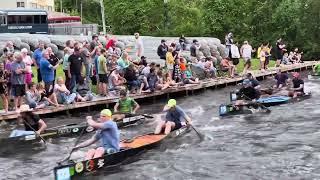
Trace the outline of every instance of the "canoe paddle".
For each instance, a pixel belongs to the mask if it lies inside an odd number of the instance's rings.
[[[191,124],[189,124],[192,128],[197,134],[201,142],[202,140],[203,142],[204,136],[204,135],[200,133],[199,134],[199,130],[198,132],[195,127]]]
[[[47,143],[42,136],[37,134],[36,130],[24,119],[22,118],[24,122],[35,134],[36,135],[43,141],[46,146]]]
[[[72,154],[75,150],[74,147],[76,147],[80,141],[82,136],[83,136],[84,132],[85,132],[85,128],[83,128],[80,134],[73,147],[68,156],[61,160],[56,163],[59,164],[59,165],[64,162],[70,159],[70,158]]]

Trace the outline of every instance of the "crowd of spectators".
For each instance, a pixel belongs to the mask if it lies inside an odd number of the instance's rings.
[[[226,56],[220,61],[213,57],[199,56],[198,52],[201,46],[198,40],[194,39],[190,47],[190,54],[187,58],[181,53],[186,51],[186,38],[182,35],[177,44],[173,42],[169,43],[164,39],[161,41],[157,51],[159,58],[164,61],[164,66],[153,62],[149,63],[147,59],[144,55],[144,50],[143,41],[138,33],[135,33],[136,47],[136,54],[130,56],[127,51],[116,46],[117,39],[109,35],[106,36],[107,43],[104,47],[99,41],[99,36],[93,34],[91,42],[79,42],[68,40],[65,46],[63,59],[58,59],[50,47],[45,47],[44,43],[40,42],[38,47],[30,58],[28,49],[22,49],[21,52],[15,52],[13,43],[9,41],[0,60],[0,94],[2,99],[4,112],[17,110],[24,103],[35,109],[44,108],[48,106],[60,106],[80,102],[91,101],[98,97],[118,97],[121,90],[126,90],[132,94],[152,93],[156,91],[162,91],[171,87],[179,87],[188,84],[200,84],[201,82],[192,69],[197,68],[203,71],[206,77],[214,79],[224,73],[231,78],[237,76],[236,66],[239,62],[240,55],[244,60],[244,74],[251,70],[252,53],[257,52],[257,55],[260,60],[260,67],[261,71],[267,70],[271,54],[272,47],[267,43],[262,44],[256,51],[246,40],[240,50],[233,42],[233,34],[229,33],[226,37]],[[297,63],[301,62],[302,53],[297,49],[288,54],[281,39],[279,39],[276,45],[277,46],[276,57],[278,62],[284,64]],[[65,74],[57,76],[57,71],[60,66]],[[10,100],[13,99],[13,106],[9,108]],[[92,88],[96,85],[96,90],[94,94]],[[33,65],[35,70],[31,71]]]

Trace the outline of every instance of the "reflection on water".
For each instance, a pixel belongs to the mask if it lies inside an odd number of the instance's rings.
[[[271,108],[271,114],[265,115],[238,116],[221,119],[217,116],[218,112],[217,105],[227,102],[228,93],[233,87],[226,88],[207,92],[193,96],[178,98],[178,102],[192,115],[195,127],[205,135],[205,140],[200,143],[196,133],[192,132],[178,139],[167,142],[160,147],[147,152],[136,158],[131,162],[125,165],[104,171],[84,179],[159,179],[163,180],[174,179],[251,179],[320,179],[320,134],[319,130],[320,126],[319,119],[320,114],[318,98],[320,85],[315,82],[307,82],[306,84],[313,93],[313,98],[294,104],[287,104]],[[46,149],[41,151],[24,148],[17,148],[13,150],[21,152],[14,155],[0,157],[0,179],[53,179],[53,169],[55,162],[66,156],[74,142],[76,138],[60,138],[62,139],[49,141]],[[155,125],[154,120],[150,120],[142,125],[121,130],[121,137],[129,137],[152,131]],[[50,126],[59,125],[68,122],[83,122],[86,114],[81,114],[80,116],[67,119],[61,116],[47,120]],[[159,112],[162,103],[157,103],[153,105],[143,106],[146,112]],[[80,157],[85,150],[75,153],[72,157]],[[82,140],[88,139],[91,135],[86,135]],[[157,119],[161,119],[161,115],[156,115]]]

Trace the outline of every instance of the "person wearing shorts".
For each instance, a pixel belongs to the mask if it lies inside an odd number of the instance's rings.
[[[155,130],[154,134],[159,134],[161,133],[163,128],[165,129],[164,132],[164,134],[168,134],[172,131],[180,128],[186,124],[191,124],[191,119],[179,105],[178,107],[175,99],[170,99],[167,104],[164,108],[163,111],[166,112],[165,120],[158,123],[158,124]]]
[[[251,68],[251,58],[253,50],[251,45],[247,42],[249,41],[244,41],[244,43],[242,47],[240,48],[240,52],[242,57],[244,60],[244,67],[243,74],[246,74],[248,69],[249,71]]]
[[[105,49],[101,49],[100,52],[101,55],[99,56],[97,61],[98,69],[99,83],[99,91],[101,96],[107,96],[108,90],[107,92],[108,75],[107,60],[105,56],[106,56],[106,51]]]
[[[14,102],[15,110],[18,110],[22,102],[22,98],[25,94],[25,74],[27,71],[27,69],[23,60],[21,53],[18,53],[18,52],[14,54],[15,60],[11,65],[11,72],[12,70],[11,78],[12,90],[12,94],[14,98]]]

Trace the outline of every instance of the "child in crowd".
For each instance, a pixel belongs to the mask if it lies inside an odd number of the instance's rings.
[[[168,52],[166,54],[166,64],[169,74],[169,75],[171,78],[172,80],[173,78],[173,73],[175,61],[176,56],[173,56],[173,50],[175,50],[171,47],[169,47]]]
[[[287,52],[285,52],[282,60],[281,64],[288,65],[292,63],[289,61],[289,57]]]
[[[7,86],[8,80],[8,74],[4,67],[4,63],[0,63],[0,95],[2,99],[3,103],[3,108],[6,113],[8,112],[8,102],[9,104],[8,100],[9,96],[8,98],[8,90]]]

